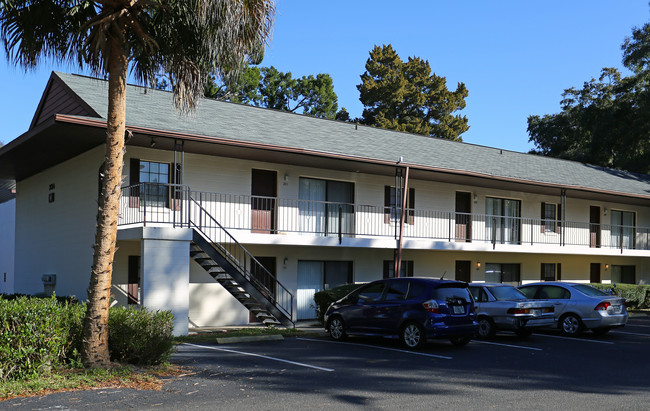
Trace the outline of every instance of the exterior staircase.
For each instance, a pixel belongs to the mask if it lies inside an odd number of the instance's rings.
[[[267,270],[212,217],[199,203],[190,198],[192,212],[189,221],[193,231],[193,240],[190,250],[190,256],[264,324],[269,326],[280,325],[293,328],[293,294],[286,288]]]

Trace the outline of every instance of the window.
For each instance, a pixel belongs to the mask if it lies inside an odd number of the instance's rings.
[[[556,263],[542,263],[541,268],[540,281],[561,281],[561,263],[554,264]]]
[[[636,284],[636,277],[635,272],[636,267],[633,265],[611,265],[612,272],[611,277],[612,284],[613,283]]]
[[[485,281],[491,283],[505,283],[513,285],[520,285],[520,264],[486,263],[485,272]]]
[[[508,244],[520,244],[520,231],[521,201],[509,199],[486,197],[486,238],[495,243]]]
[[[560,233],[561,223],[561,205],[550,203],[541,203],[541,232],[555,232]]]
[[[140,203],[140,198],[147,206],[164,207],[169,207],[170,200],[169,184],[180,184],[181,169],[182,169],[180,162],[176,164],[176,172],[172,174],[172,164],[166,163],[148,161],[132,158],[130,162],[130,186],[136,186],[131,188],[130,197],[130,207],[139,207]],[[174,195],[174,199],[180,200],[181,190],[175,190]],[[180,201],[175,206],[180,205]]]
[[[539,288],[539,289],[536,299],[570,299],[571,293],[567,290],[561,287],[555,286],[543,286]]]
[[[391,222],[400,222],[401,216],[401,210],[403,197],[403,193],[402,189],[389,186],[385,186],[384,195],[384,221],[387,225]],[[414,188],[408,188],[407,205],[404,221],[407,224],[414,224],[415,192]]]
[[[384,283],[376,283],[365,287],[358,292],[359,302],[373,302],[377,301],[381,298],[383,291],[384,287]]]
[[[299,194],[300,232],[305,233],[319,234],[324,236],[335,235],[350,236],[354,234],[354,184],[349,182],[343,182],[300,177],[299,182]]]
[[[409,283],[404,281],[397,281],[395,282],[388,283],[388,285],[385,297],[385,301],[405,300],[408,293]]]
[[[635,248],[635,213],[626,211],[612,210],[611,213],[611,242],[613,247],[631,249]]]
[[[400,267],[400,277],[413,277],[414,269],[414,262],[411,260],[402,260]],[[396,276],[394,274],[395,270],[395,264],[393,260],[383,260],[383,278],[392,278]]]

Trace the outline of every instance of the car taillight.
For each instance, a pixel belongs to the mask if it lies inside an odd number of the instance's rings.
[[[595,310],[607,310],[611,305],[610,303],[605,301],[598,304],[594,309]]]
[[[530,309],[526,308],[512,308],[508,309],[507,313],[512,314],[528,314],[530,313]]]
[[[440,314],[440,310],[437,301],[433,300],[430,300],[423,303],[423,307],[424,307],[426,311],[433,313]]]

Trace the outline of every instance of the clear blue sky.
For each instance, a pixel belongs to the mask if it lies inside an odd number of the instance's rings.
[[[531,148],[526,130],[528,115],[557,113],[563,89],[574,86],[578,87],[599,73],[602,67],[621,67],[621,44],[635,26],[640,26],[650,20],[649,0],[512,0],[504,1],[434,0],[402,1],[330,0],[326,1],[278,0],[274,30],[263,63],[298,76],[328,72],[332,76],[340,107],[346,107],[352,117],[360,116],[362,109],[357,88],[369,52],[375,44],[391,44],[401,57],[417,56],[429,61],[434,72],[447,78],[448,87],[455,90],[457,82],[464,82],[469,91],[466,108],[461,113],[468,117],[470,128],[462,137],[465,142],[525,152]],[[0,113],[1,118],[0,141],[7,143],[26,131],[52,69],[75,72],[73,68],[56,66],[45,60],[38,71],[25,74],[22,69],[9,66],[4,57],[0,57]]]

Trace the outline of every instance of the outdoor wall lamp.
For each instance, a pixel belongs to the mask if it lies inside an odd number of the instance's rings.
[[[603,213],[605,217],[607,215],[607,211],[608,211],[606,207],[603,209]]]
[[[150,146],[151,148],[155,147],[156,143],[155,139],[154,138],[153,136],[151,139]]]
[[[289,178],[289,177],[288,173],[285,173],[284,176],[284,181],[287,182],[288,182]]]
[[[608,270],[609,268],[609,264],[605,264],[605,270]]]
[[[478,262],[476,264],[476,268],[478,271],[481,267],[481,264],[482,263]]]
[[[283,263],[285,266],[288,265],[288,261],[289,261],[287,257],[285,257],[283,261]]]

